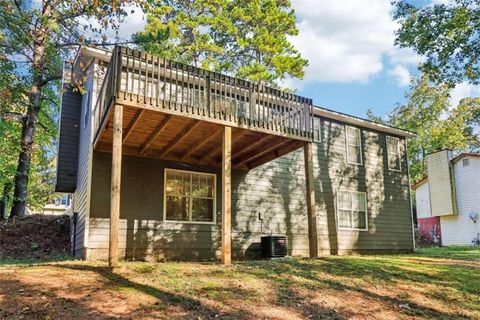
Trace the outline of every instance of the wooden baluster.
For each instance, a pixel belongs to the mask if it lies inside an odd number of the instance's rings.
[[[190,76],[191,72],[190,69],[192,69],[192,74],[194,69],[189,66],[186,66],[187,72],[186,70],[187,81],[186,79],[186,84],[184,84],[186,87],[187,98],[185,104],[187,113],[189,113],[189,106],[191,106],[191,94],[192,92],[191,87],[191,83]],[[195,82],[194,76],[193,78],[193,82]],[[192,108],[192,112],[193,114],[193,110]]]
[[[160,94],[159,98],[161,99],[162,103],[162,108],[165,108],[166,106],[166,65],[165,58],[161,58],[160,61],[161,64],[159,73],[160,75],[160,79],[162,79],[161,83],[160,84]]]
[[[159,103],[160,85],[160,58],[157,56],[155,56],[156,70],[156,76],[155,95],[155,103],[156,107],[159,107]]]
[[[173,78],[172,71],[172,63],[169,59],[168,62],[167,62],[170,69],[169,82],[169,93],[168,97],[169,105],[169,109],[171,109],[172,95],[172,76]]]
[[[217,106],[217,100],[216,83],[216,74],[214,73],[213,72],[212,77],[214,79],[211,79],[213,87],[213,94],[211,97],[211,101],[213,109],[213,114],[214,118],[217,118],[216,110]]]
[[[236,78],[229,78],[229,83],[230,103],[230,114],[229,121],[230,121],[234,120],[236,123]]]
[[[125,83],[124,100],[128,99],[127,98],[128,85],[129,77],[128,69],[129,63],[129,55],[127,50],[125,50],[126,62],[126,66]]]
[[[207,73],[205,77],[205,85],[206,103],[208,112],[208,116],[211,117],[211,85],[210,76],[210,72],[207,71]]]
[[[182,62],[181,66],[181,70],[182,74],[181,78],[182,88],[181,92],[182,92],[181,100],[181,104],[184,105],[185,112],[188,113],[188,105],[185,100],[185,93],[188,92],[188,87],[184,87],[186,86],[185,79],[185,73],[186,71],[188,75],[188,69]]]
[[[136,92],[137,98],[137,103],[141,102],[140,101],[141,85],[141,52],[138,52],[138,66],[137,71],[138,75],[137,82],[137,88]]]

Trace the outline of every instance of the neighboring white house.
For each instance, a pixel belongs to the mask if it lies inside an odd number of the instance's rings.
[[[29,210],[28,214],[34,214],[55,215],[66,215],[64,214],[70,215],[72,214],[71,209],[71,194],[65,193],[50,203],[46,204],[44,207],[39,210]]]
[[[416,192],[417,216],[420,234],[431,240],[441,233],[441,244],[446,246],[453,245],[472,245],[475,239],[479,240],[480,230],[480,154],[468,153],[463,153],[455,157],[452,156],[452,152],[448,150],[444,150],[428,155],[426,159],[428,176],[413,186]]]

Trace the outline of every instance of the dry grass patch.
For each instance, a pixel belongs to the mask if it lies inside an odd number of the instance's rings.
[[[124,262],[122,270],[112,273],[105,265],[76,261],[40,264],[20,264],[6,260],[0,268],[0,319],[63,319],[109,319],[113,318],[140,319],[417,319],[480,319],[480,252],[475,249],[454,248],[450,249],[429,249],[410,255],[331,257],[316,259],[287,259],[268,261],[239,262],[228,268],[214,263],[197,263],[173,262],[156,264],[136,262]]]

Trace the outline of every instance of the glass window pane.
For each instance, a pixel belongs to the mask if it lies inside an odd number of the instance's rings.
[[[203,199],[196,198],[192,199],[192,221],[204,221],[213,222],[213,199]]]
[[[367,228],[366,223],[366,212],[360,211],[359,212],[355,212],[355,220],[356,218],[355,224],[355,228],[361,229],[365,229]]]
[[[349,192],[339,192],[338,195],[338,205],[340,210],[351,210],[351,196]]]
[[[352,193],[352,210],[357,211],[366,211],[366,203],[365,194],[363,193]]]
[[[351,217],[351,211],[341,210],[340,209],[338,213],[339,227],[344,228],[352,228]]]
[[[167,195],[184,196],[188,196],[190,191],[190,174],[182,172],[174,171],[170,171],[172,172],[167,172],[166,191]]]
[[[353,145],[359,146],[360,144],[360,130],[357,128],[347,127],[347,143]]]
[[[361,163],[361,159],[360,148],[358,147],[349,145],[348,148],[348,162],[355,163]]]
[[[188,216],[188,199],[190,199],[186,197],[168,196],[166,198],[166,220],[183,221],[188,221],[189,217]]]

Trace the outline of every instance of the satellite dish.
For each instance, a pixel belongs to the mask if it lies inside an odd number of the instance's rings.
[[[479,213],[477,212],[473,212],[473,211],[469,213],[470,220],[471,218],[475,224],[476,223],[479,217]]]

